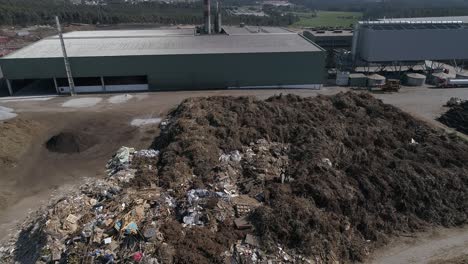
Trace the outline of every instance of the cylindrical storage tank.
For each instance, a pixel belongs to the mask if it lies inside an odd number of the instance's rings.
[[[341,86],[347,86],[349,83],[349,77],[350,73],[348,72],[337,72],[336,79],[336,85]]]
[[[371,87],[383,86],[385,83],[386,78],[383,76],[377,74],[373,74],[369,76],[368,77],[368,86]]]
[[[354,73],[349,75],[349,85],[352,87],[365,87],[367,84],[367,78],[364,74],[360,73]]]
[[[407,85],[410,86],[422,86],[425,84],[426,80],[426,76],[421,74],[415,73],[409,73],[406,75],[407,79]]]
[[[466,71],[461,71],[463,72],[458,72],[456,75],[456,79],[468,79],[468,72]]]

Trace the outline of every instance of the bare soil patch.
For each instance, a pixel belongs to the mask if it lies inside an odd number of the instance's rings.
[[[465,255],[457,257],[447,260],[438,260],[432,261],[428,264],[468,264],[468,254],[466,255]]]
[[[79,153],[84,151],[90,148],[95,145],[97,140],[90,134],[71,132],[62,132],[52,137],[46,142],[46,146],[48,150],[52,152],[65,153]]]

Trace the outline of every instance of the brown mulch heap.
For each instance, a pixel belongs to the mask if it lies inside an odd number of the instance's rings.
[[[468,135],[468,101],[464,101],[459,105],[452,106],[449,110],[440,117],[437,120],[444,124],[455,129],[460,132]]]
[[[303,98],[292,95],[273,97],[263,101],[248,97],[237,98],[226,97],[197,98],[185,100],[172,114],[172,121],[162,135],[155,140],[154,147],[162,150],[159,179],[162,187],[171,188],[185,184],[195,184],[205,186],[215,181],[220,149],[225,152],[241,149],[260,139],[290,145],[288,153],[289,163],[285,170],[285,178],[291,179],[282,184],[279,176],[263,180],[264,191],[261,195],[265,204],[252,213],[250,217],[262,242],[262,248],[270,250],[280,243],[301,254],[317,256],[326,261],[336,260],[352,261],[364,259],[372,248],[385,242],[389,235],[419,230],[430,225],[457,226],[467,222],[468,202],[468,144],[431,127],[392,106],[387,105],[367,94],[343,93],[333,96],[319,96],[315,98]],[[243,177],[256,177],[258,173],[249,171]]]
[[[56,201],[25,224],[13,242],[0,247],[0,263],[33,263],[40,258],[45,263],[183,263],[344,263],[364,260],[374,248],[383,245],[389,237],[421,230],[433,226],[458,226],[468,223],[468,143],[451,134],[435,129],[392,106],[384,104],[370,95],[361,93],[341,93],[336,95],[307,98],[291,95],[275,96],[263,101],[250,97],[222,97],[194,98],[183,101],[161,124],[161,134],[155,138],[150,150],[135,150],[123,146],[108,163],[108,178],[91,180],[73,193]]]

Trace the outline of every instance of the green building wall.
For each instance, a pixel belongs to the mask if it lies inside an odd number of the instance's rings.
[[[193,89],[204,89],[249,86],[264,86],[314,84],[323,84],[325,76],[325,63],[326,55],[324,51],[316,52],[254,53],[230,54],[197,54],[175,55],[133,56],[101,57],[76,57],[70,58],[73,78],[82,77],[147,76],[150,90]],[[2,58],[0,64],[5,78],[10,80],[25,79],[66,78],[63,58]]]

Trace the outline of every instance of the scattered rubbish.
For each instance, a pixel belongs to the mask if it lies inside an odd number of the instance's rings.
[[[112,175],[121,170],[129,168],[129,164],[131,160],[131,155],[134,154],[135,150],[134,148],[122,147],[121,147],[114,156],[107,164],[108,174]]]
[[[165,129],[169,124],[170,120],[168,119],[164,119],[166,120],[161,121],[160,125],[161,129]]]
[[[158,156],[160,152],[156,150],[152,149],[147,149],[149,150],[140,150],[135,152],[134,155],[137,156],[141,157],[154,158]]]
[[[221,154],[220,158],[219,156],[219,161],[224,162],[230,162],[228,161],[236,162],[240,162],[242,158],[240,152],[237,150],[227,154]]]
[[[260,247],[260,243],[259,242],[258,237],[254,236],[250,234],[247,234],[245,238],[245,243],[250,245],[254,247]]]
[[[234,220],[234,223],[237,228],[242,230],[243,229],[248,229],[252,228],[252,226],[250,222],[248,221],[246,217],[241,217]]]
[[[156,229],[151,227],[152,228],[149,228],[145,229],[143,235],[144,233],[144,237],[148,239],[152,239],[152,238],[156,237],[157,231]]]
[[[329,160],[331,159],[326,158],[322,158],[322,163],[326,164],[328,167],[332,167],[333,165],[331,161]]]
[[[125,234],[135,234],[133,235],[137,234],[138,230],[138,227],[136,223],[135,222],[131,222],[123,229],[125,230]]]
[[[446,106],[451,107],[458,106],[462,104],[463,102],[463,100],[457,97],[452,97],[447,101]]]
[[[141,262],[143,258],[143,253],[139,252],[135,252],[133,256],[133,260],[136,262]]]
[[[106,244],[110,244],[112,242],[112,238],[110,237],[106,238],[104,240],[105,245]]]

